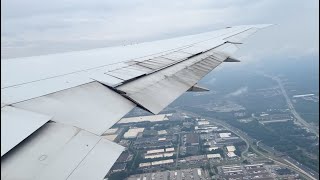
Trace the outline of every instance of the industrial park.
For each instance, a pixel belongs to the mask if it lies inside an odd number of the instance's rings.
[[[235,132],[222,124],[200,117],[196,117],[183,113],[171,113],[147,116],[128,117],[122,119],[110,129],[104,133],[104,137],[127,148],[120,156],[105,178],[109,180],[116,179],[139,180],[157,180],[174,179],[178,180],[189,179],[205,180],[212,179],[301,179],[301,175],[293,169],[286,165],[268,158],[256,152],[256,148],[252,148],[245,138],[238,135],[239,131]]]

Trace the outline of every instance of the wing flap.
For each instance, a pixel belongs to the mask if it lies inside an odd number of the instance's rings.
[[[1,179],[5,180],[14,179],[36,179],[40,180],[44,179],[53,180],[78,179],[78,180],[95,179],[103,179],[121,153],[125,148],[101,137],[77,128],[57,123],[47,123],[14,150],[10,152],[10,156],[6,156],[1,159]]]
[[[46,154],[47,158],[50,158],[47,163],[49,164],[40,172],[39,171],[36,179],[42,180],[40,179],[67,179],[71,174],[83,160],[95,147],[101,138],[100,137],[85,131],[81,130],[78,132],[76,132],[74,136],[65,144],[61,147],[62,151],[57,153],[51,157],[47,157],[52,154]],[[46,147],[39,146],[41,150]]]
[[[97,82],[93,82],[87,84],[43,96],[25,101],[13,104],[13,106],[23,109],[48,115],[53,117],[52,120],[58,122],[78,127],[98,135],[100,135],[114,124],[136,106],[136,105],[119,94],[104,86]]]
[[[76,180],[99,179],[103,179],[115,162],[125,148],[121,146],[102,138],[100,140],[92,150],[69,177],[68,180]]]
[[[51,117],[46,115],[36,113],[24,110],[9,106],[8,106],[1,108],[1,157],[5,154],[38,129],[51,119]]]
[[[162,55],[161,57],[174,60],[174,62],[163,68],[155,67],[148,67],[156,71],[149,75],[115,87],[122,92],[124,92],[127,97],[137,104],[155,114],[159,113],[163,109],[181,95],[193,86],[204,76],[228,58],[233,53],[238,49],[236,44],[255,32],[259,29],[270,25],[257,25],[255,26],[238,26],[233,28],[232,33],[222,33],[218,36],[222,38],[215,38],[196,43],[191,46],[170,53],[166,55]]]
[[[184,61],[149,75],[128,83],[118,86],[117,89],[125,93],[125,95],[134,102],[138,104],[151,112],[155,114],[159,113],[159,112],[183,93],[185,92],[198,82],[201,78],[225,60],[227,57],[212,50]]]

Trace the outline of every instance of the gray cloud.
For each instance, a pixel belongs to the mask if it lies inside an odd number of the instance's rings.
[[[268,29],[254,36],[250,41],[238,54],[250,62],[250,57],[261,57],[270,54],[302,54],[308,52],[314,53],[318,52],[319,47],[317,46],[319,25],[317,15],[319,11],[317,1],[267,0],[254,1],[246,0],[233,1],[229,0],[222,1],[214,0],[197,0],[171,1],[167,0],[159,1],[131,0],[118,1],[104,0],[81,1],[77,0],[60,0],[52,1],[32,0],[26,1],[12,0],[2,2],[1,50],[3,58],[35,55],[85,49],[161,39],[203,32],[220,28],[231,25],[262,23],[274,23],[279,25]]]
[[[225,96],[228,97],[232,97],[233,95],[233,97],[242,95],[243,94],[247,92],[248,91],[248,87],[246,86],[244,87],[242,87],[233,92],[230,93]]]

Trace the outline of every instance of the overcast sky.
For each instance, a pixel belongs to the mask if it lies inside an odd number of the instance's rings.
[[[129,44],[133,42],[148,41],[204,32],[234,25],[262,23],[268,23],[277,24],[254,35],[238,54],[248,60],[268,56],[302,56],[308,54],[317,54],[319,50],[318,42],[319,34],[319,9],[317,0],[206,0],[182,0],[178,1],[166,0],[124,0],[120,1],[112,0],[54,0],[49,1],[39,0],[10,0],[1,2],[1,44],[2,58],[18,57],[70,51],[117,45]]]

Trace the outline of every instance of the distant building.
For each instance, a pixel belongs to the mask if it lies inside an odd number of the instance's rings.
[[[162,153],[166,151],[163,149],[156,149],[152,150],[148,150],[146,154],[149,154]]]
[[[144,131],[144,128],[134,128],[130,129],[125,133],[123,137],[127,139],[134,138],[136,138],[138,134]]]
[[[207,173],[205,173],[202,169],[198,168],[193,168],[195,169],[187,169],[170,171],[154,172],[150,173],[131,175],[133,176],[128,177],[128,180],[171,180],[169,179],[176,180],[192,180],[190,179],[199,180],[206,180],[210,178],[208,176],[207,178]]]
[[[207,125],[205,126],[195,126],[195,130],[208,130],[213,131],[218,129],[219,128],[213,125]]]
[[[198,125],[209,125],[210,124],[209,121],[198,121]]]
[[[169,152],[163,153],[164,152],[156,153],[153,152],[160,152],[158,151],[152,151],[152,155],[149,151],[149,153],[145,153],[147,154],[143,157],[146,159],[162,158],[165,157],[171,157],[175,154],[173,152]]]
[[[140,163],[139,165],[140,169],[142,167],[147,167],[151,166],[151,163],[149,162],[145,163]]]
[[[283,177],[281,178],[275,177],[276,173],[271,174],[273,167],[268,170],[266,168],[263,164],[251,164],[249,165],[232,165],[222,166],[218,167],[218,174],[220,175],[221,179],[262,179],[266,180],[279,179],[295,179],[297,178]]]
[[[222,138],[227,138],[231,136],[231,133],[219,133],[219,136]]]
[[[233,157],[237,157],[237,155],[233,152],[229,152],[228,151],[227,156],[231,158]]]
[[[165,151],[168,152],[172,152],[176,150],[173,148],[166,148]]]
[[[268,116],[270,115],[266,113],[262,113],[261,115],[260,113],[260,117]]]
[[[151,162],[151,164],[152,166],[161,165],[173,163],[175,161],[172,159],[167,159],[169,160],[155,161]]]
[[[228,152],[234,152],[236,150],[235,146],[228,146],[226,147]]]
[[[168,153],[164,153],[163,156],[164,157],[171,157],[175,154],[172,152]]]
[[[165,130],[161,130],[157,132],[159,136],[160,135],[166,135],[167,133],[167,131]]]
[[[117,123],[119,124],[134,123],[143,122],[147,122],[147,121],[151,122],[155,122],[166,121],[170,119],[168,118],[172,116],[172,114],[159,114],[157,115],[145,116],[131,117],[127,118],[123,118]]]
[[[208,150],[209,151],[215,150],[219,149],[219,147],[211,146],[213,147],[209,147]]]
[[[162,158],[163,156],[163,154],[156,154],[152,155],[145,155],[145,159],[151,159],[158,158]]]
[[[219,154],[207,154],[207,158],[210,159],[221,159],[221,155]]]

